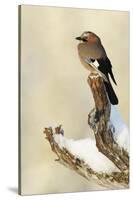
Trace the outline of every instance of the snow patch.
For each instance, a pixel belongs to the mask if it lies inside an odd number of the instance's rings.
[[[91,167],[94,171],[99,172],[103,172],[110,173],[114,171],[119,171],[117,167],[105,156],[101,153],[99,152],[96,146],[95,140],[90,138],[82,139],[78,140],[68,139],[60,135],[55,134],[54,137],[55,140],[58,144],[60,148],[62,148],[64,147],[71,153],[76,157],[74,158],[78,158],[82,160]]]
[[[94,171],[98,172],[102,172],[109,173],[116,171],[120,171],[119,170],[108,158],[98,151],[98,149],[96,146],[96,144],[95,139],[89,138],[82,139],[78,140],[68,139],[63,136],[64,135],[58,134],[54,134],[54,138],[55,140],[58,144],[60,148],[63,148],[64,147],[77,158],[81,159],[82,160],[91,167]],[[117,143],[122,147],[128,151],[129,151],[129,133],[128,128],[122,119],[118,111],[115,106],[111,106],[111,112],[110,123],[114,126],[115,130],[114,133],[114,137]]]
[[[119,144],[119,146],[124,148],[125,149],[129,152],[129,131],[127,126],[124,122],[119,113],[116,107],[115,106],[111,106],[111,114],[110,119],[111,125],[112,123],[115,129],[114,136],[115,141]]]

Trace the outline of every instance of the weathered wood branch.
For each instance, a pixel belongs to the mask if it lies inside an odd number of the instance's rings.
[[[51,146],[52,151],[56,154],[58,158],[57,161],[73,170],[88,180],[92,179],[96,181],[96,182],[104,187],[109,188],[123,188],[128,187],[129,179],[129,156],[127,151],[119,146],[116,142],[113,136],[112,126],[110,126],[110,118],[111,106],[104,85],[102,77],[97,74],[90,74],[87,81],[91,89],[93,96],[95,104],[95,108],[91,110],[88,116],[88,124],[92,129],[94,133],[97,147],[99,151],[109,159],[119,170],[111,173],[102,173],[94,171],[87,162],[87,165],[84,160],[80,159],[71,153],[67,148],[61,147],[57,141],[55,141],[55,135],[63,135],[62,131],[61,126],[55,128],[55,132],[52,128],[45,128],[44,132],[46,136],[46,138],[49,142]]]
[[[91,89],[95,103],[95,114],[94,112],[92,116],[92,111],[89,115],[88,118],[88,122],[89,124],[92,128],[95,134],[96,143],[97,147],[101,153],[102,153],[107,157],[122,171],[128,171],[129,169],[129,158],[128,154],[125,149],[120,148],[113,138],[113,134],[111,129],[109,125],[110,119],[111,106],[107,96],[102,77],[92,74],[88,77],[88,83]]]
[[[112,189],[117,188],[124,188],[128,186],[128,173],[120,172],[113,172],[109,174],[107,173],[100,173],[96,172],[87,164],[82,160],[78,158],[74,155],[66,148],[61,148],[60,146],[55,140],[54,136],[57,134],[57,135],[61,134],[62,136],[62,131],[61,126],[57,127],[56,127],[54,131],[51,127],[49,128],[45,128],[44,133],[46,135],[46,139],[49,141],[52,151],[57,155],[57,159],[54,160],[57,161],[67,167],[73,170],[77,173],[85,178],[89,181],[92,179],[99,185],[103,186],[103,187]]]

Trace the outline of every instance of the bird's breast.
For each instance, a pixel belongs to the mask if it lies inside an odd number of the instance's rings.
[[[89,45],[86,43],[81,43],[79,44],[78,45],[78,52],[80,59],[84,59],[83,60],[87,58],[96,59],[98,59],[102,57],[103,53],[102,47],[101,49],[99,46],[95,45]]]

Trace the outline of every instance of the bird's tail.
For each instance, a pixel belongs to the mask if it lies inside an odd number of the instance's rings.
[[[109,73],[114,83],[117,85],[116,81],[115,80],[114,76],[112,72],[112,70],[111,68]]]
[[[102,65],[103,66],[99,66],[98,69],[104,73],[108,81],[109,82],[105,81],[104,80],[104,84],[108,95],[110,101],[112,105],[117,105],[118,103],[118,99],[113,88],[109,79],[109,75],[108,75],[109,73],[111,77],[115,84],[116,84],[116,82],[113,75],[112,70],[111,64],[109,68],[106,68],[106,66]],[[109,62],[110,62],[108,58],[107,57],[107,62]],[[107,66],[109,66],[109,63],[108,64]],[[100,64],[102,64],[101,62]],[[107,71],[105,70],[107,69]]]
[[[118,99],[116,95],[110,82],[104,82],[105,87],[110,101],[112,105],[117,105],[118,103]]]

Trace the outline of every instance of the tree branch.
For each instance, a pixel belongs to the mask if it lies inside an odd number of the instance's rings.
[[[116,166],[118,170],[110,173],[100,172],[96,171],[90,167],[89,163],[72,153],[70,151],[66,146],[62,146],[61,142],[56,140],[56,136],[60,136],[60,139],[65,139],[64,132],[61,127],[62,126],[56,127],[54,131],[51,127],[45,128],[44,133],[46,136],[46,138],[49,142],[52,150],[58,157],[57,161],[73,170],[88,180],[92,179],[96,181],[100,185],[107,188],[123,188],[128,187],[129,179],[129,156],[127,151],[123,148],[118,145],[113,136],[113,131],[115,131],[110,124],[110,120],[111,106],[104,86],[103,79],[97,73],[90,74],[87,81],[91,89],[93,96],[95,104],[95,108],[92,109],[88,116],[88,124],[92,129],[94,133],[96,142],[96,146],[100,152],[110,160]],[[67,140],[69,143],[68,139]]]
[[[129,167],[129,157],[127,151],[119,147],[117,143],[115,141],[113,137],[113,134],[109,125],[110,119],[111,106],[106,93],[104,85],[103,80],[101,77],[93,75],[93,79],[92,77],[92,73],[91,76],[88,77],[88,83],[91,89],[95,103],[95,108],[96,112],[92,117],[92,112],[89,114],[88,119],[88,123],[92,128],[95,134],[96,144],[99,151],[109,158],[121,171],[128,171]]]
[[[77,157],[71,153],[70,152],[67,148],[63,147],[60,147],[60,144],[54,140],[56,135],[61,135],[63,138],[62,134],[62,130],[60,125],[58,128],[57,126],[53,132],[53,130],[50,126],[50,128],[45,128],[44,133],[46,135],[46,139],[49,141],[51,148],[52,151],[57,155],[57,159],[54,160],[57,161],[67,167],[73,170],[80,175],[90,181],[92,179],[99,185],[100,185],[107,188],[111,188],[113,189],[117,187],[118,188],[123,188],[127,187],[128,183],[128,173],[126,172],[113,172],[109,174],[107,173],[101,173],[96,172],[87,164],[82,160]]]

